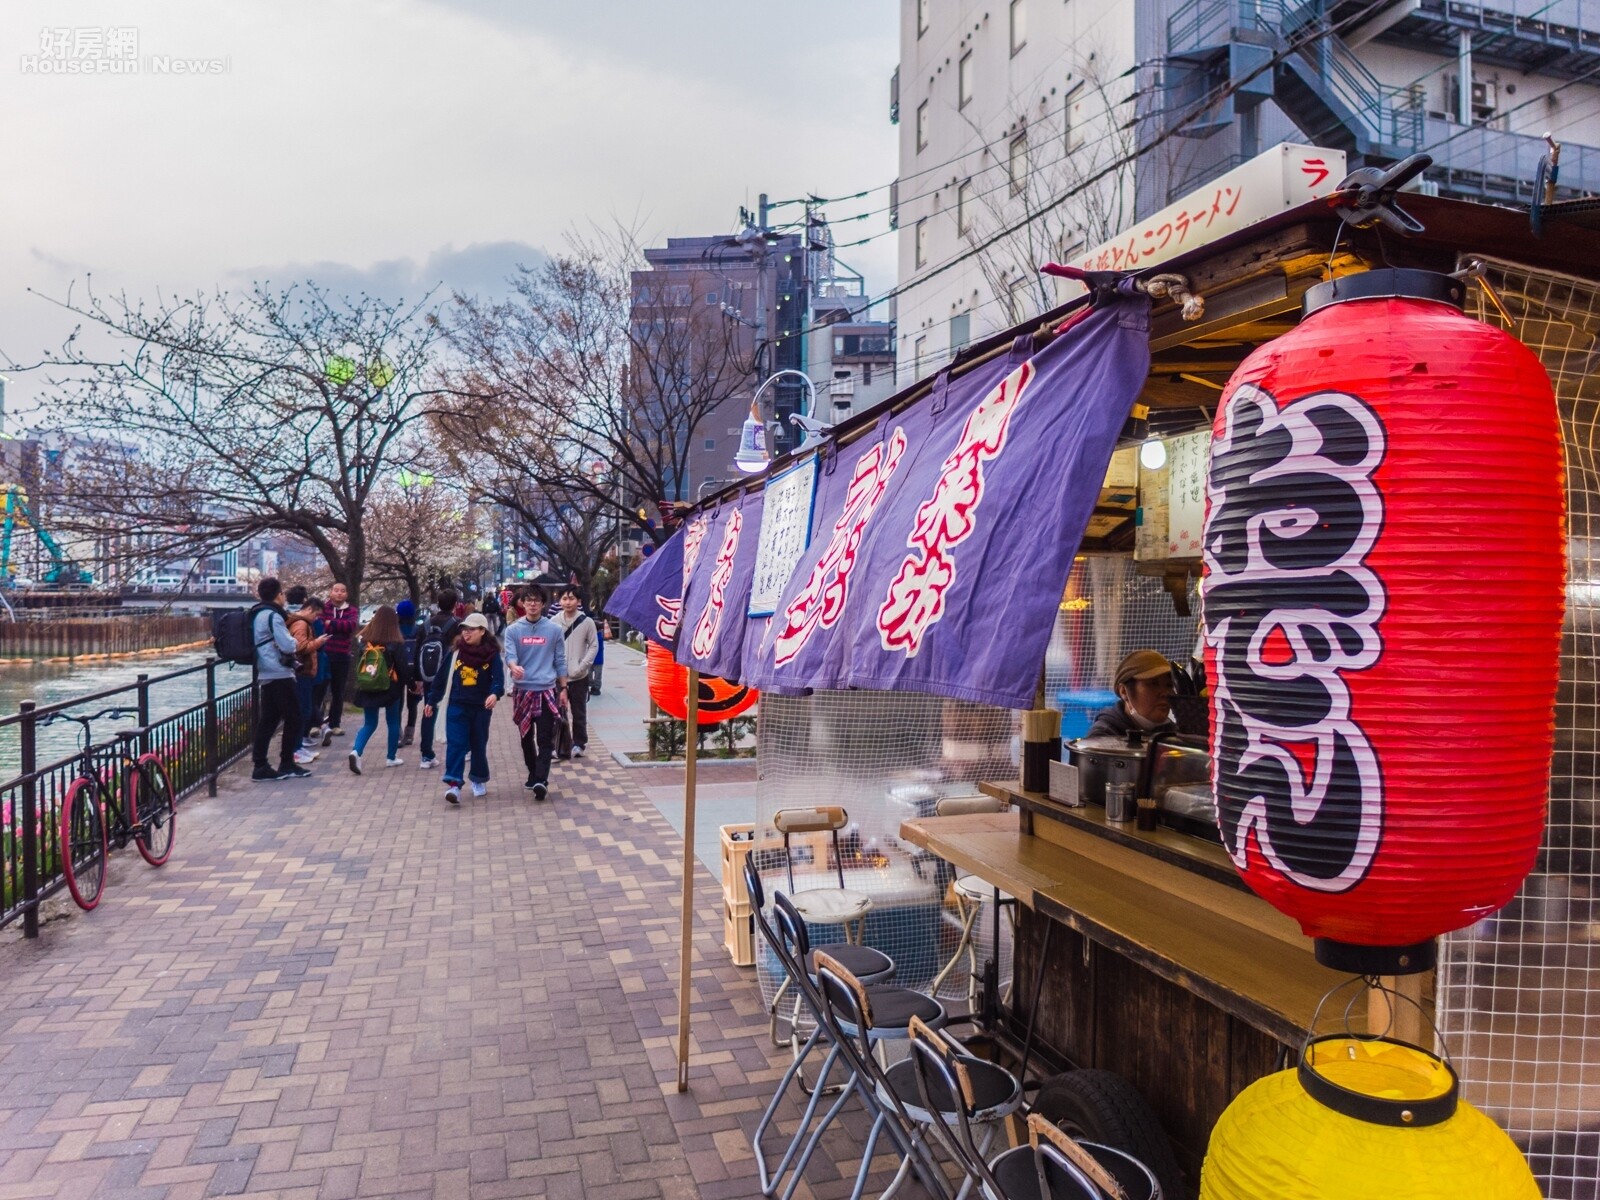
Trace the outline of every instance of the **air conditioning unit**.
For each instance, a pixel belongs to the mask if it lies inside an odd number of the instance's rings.
[[[1474,81],[1471,86],[1471,100],[1475,116],[1479,115],[1478,110],[1486,110],[1491,114],[1497,107],[1497,85],[1491,81]]]

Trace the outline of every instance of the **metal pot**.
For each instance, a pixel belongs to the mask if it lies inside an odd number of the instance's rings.
[[[1121,739],[1109,738],[1084,738],[1070,743],[1071,762],[1078,768],[1079,801],[1104,806],[1106,783],[1127,783],[1133,785],[1136,792],[1144,768],[1146,749],[1143,745],[1131,746]]]

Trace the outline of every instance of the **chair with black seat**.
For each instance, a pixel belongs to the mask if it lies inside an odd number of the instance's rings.
[[[1134,1157],[1111,1147],[1077,1142],[1036,1113],[1028,1116],[1029,1143],[1007,1150],[990,1161],[973,1129],[983,1098],[969,1078],[963,1078],[969,1069],[951,1041],[937,1032],[918,1027],[913,1030],[910,1062],[931,1133],[972,1183],[977,1184],[986,1200],[1162,1200],[1162,1193],[1152,1173]],[[946,1103],[954,1096],[960,1103]]]
[[[872,1044],[908,1037],[911,1018],[916,1017],[937,1028],[947,1021],[947,1013],[942,1003],[924,993],[879,982],[872,984],[873,1010],[876,1015]],[[861,959],[859,950],[871,948],[834,944],[815,949],[811,947],[805,921],[799,909],[785,893],[775,892],[773,896],[773,915],[778,935],[784,940],[794,960],[808,965],[807,975],[814,978],[817,964],[825,953],[848,972],[846,957]]]
[[[890,1083],[876,1053],[887,1037],[909,1037],[912,1023],[927,1027],[915,1014],[907,1018],[904,1026],[878,1024],[875,1018],[881,1000],[898,1006],[908,989],[866,987],[829,953],[830,947],[815,952],[815,988],[822,1018],[832,1031],[836,1042],[819,1080],[819,1093],[835,1061],[844,1061],[849,1069],[842,1091],[809,1136],[783,1200],[789,1200],[826,1132],[854,1096],[872,1118],[850,1200],[861,1200],[879,1138],[888,1130],[900,1156],[899,1168],[880,1200],[892,1196],[914,1168],[932,1194],[942,1197],[950,1195],[944,1175],[934,1164],[916,1118]]]
[[[744,863],[744,885],[750,894],[750,911],[755,918],[755,927],[776,961],[784,979],[770,1007],[774,1043],[778,1026],[778,1007],[787,988],[794,987],[794,1012],[789,1016],[790,1042],[794,1054],[749,1142],[755,1151],[755,1169],[762,1182],[762,1195],[773,1195],[804,1141],[822,1098],[822,1088],[806,1088],[801,1066],[810,1052],[831,1035],[818,1005],[811,975],[816,969],[808,959],[804,967],[787,943],[766,920],[766,892],[754,861],[748,857]],[[778,1112],[778,1106],[797,1077],[803,1094],[810,1097],[797,1127],[776,1167],[768,1170],[762,1139]],[[802,1045],[798,1039],[801,1005],[811,1007],[811,1033]],[[869,950],[883,960],[869,963],[886,976],[894,974],[894,964],[876,950]]]

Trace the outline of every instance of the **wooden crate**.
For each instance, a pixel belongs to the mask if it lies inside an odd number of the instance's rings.
[[[755,965],[753,917],[749,903],[737,903],[724,899],[724,944],[736,966],[746,967]]]

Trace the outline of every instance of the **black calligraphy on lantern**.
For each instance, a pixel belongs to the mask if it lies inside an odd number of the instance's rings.
[[[1252,835],[1265,860],[1284,877],[1310,890],[1341,893],[1361,881],[1372,863],[1383,829],[1382,783],[1374,749],[1352,712],[1351,678],[1378,662],[1383,651],[1378,625],[1387,601],[1382,583],[1365,561],[1381,531],[1384,504],[1372,477],[1385,453],[1385,430],[1375,413],[1356,396],[1333,392],[1312,394],[1281,407],[1267,391],[1245,384],[1230,396],[1210,459],[1204,545],[1203,607],[1208,645],[1215,656],[1213,746],[1219,823],[1225,846],[1240,869],[1246,868]]]

